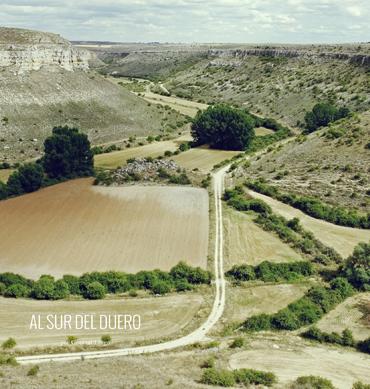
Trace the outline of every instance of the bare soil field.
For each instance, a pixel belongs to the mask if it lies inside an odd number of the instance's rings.
[[[295,217],[299,218],[303,227],[314,234],[316,238],[326,245],[335,249],[344,257],[348,257],[352,253],[355,246],[361,242],[368,242],[370,239],[370,231],[368,230],[345,227],[332,224],[322,220],[316,219],[305,214],[301,211],[279,201],[262,194],[249,190],[248,193],[255,198],[261,199],[271,206],[274,212],[288,219],[291,219]]]
[[[202,171],[207,172],[212,170],[213,166],[240,153],[241,152],[235,151],[230,151],[210,149],[205,147],[198,148],[194,148],[180,154],[171,158],[178,164],[183,167],[190,170],[197,168]]]
[[[226,307],[224,315],[224,322],[242,322],[251,316],[263,313],[272,314],[285,307],[293,301],[302,297],[309,287],[309,284],[305,283],[298,283],[296,284],[255,285],[251,285],[232,287],[228,288],[227,295]]]
[[[358,340],[362,340],[370,337],[370,292],[365,293],[361,293],[349,298],[327,314],[318,322],[318,327],[322,330],[328,332],[334,331],[340,333],[345,329],[348,328],[352,331],[355,339]]]
[[[64,274],[80,274],[88,271],[119,270],[127,272],[134,272],[158,268],[167,270],[182,260],[194,266],[207,267],[208,231],[208,195],[205,190],[186,187],[161,187],[147,186],[111,187],[95,187],[91,185],[91,179],[79,179],[50,187],[28,195],[0,202],[1,225],[0,230],[0,262],[2,271],[12,271],[34,278],[44,274],[51,274],[58,277]]]
[[[119,299],[91,301],[44,301],[0,298],[0,343],[11,336],[17,340],[17,348],[26,348],[44,346],[67,346],[66,337],[70,335],[78,336],[78,344],[101,344],[100,337],[107,334],[111,335],[113,343],[127,346],[132,345],[137,341],[153,340],[173,336],[189,325],[202,305],[203,297],[199,294],[179,294],[157,298],[156,297]],[[66,330],[46,329],[29,329],[32,314],[40,314],[43,319],[41,324],[46,327],[46,315],[63,315],[68,314],[73,315],[94,315],[94,325],[97,329]],[[137,330],[133,329],[122,330],[118,329],[104,330],[99,329],[99,321],[100,315],[141,315],[141,328]]]
[[[339,389],[347,389],[351,388],[353,383],[359,380],[366,383],[370,382],[370,372],[369,368],[370,360],[370,356],[362,353],[341,348],[309,345],[298,337],[278,336],[271,341],[265,340],[253,341],[250,345],[250,350],[237,353],[231,356],[229,363],[231,368],[249,368],[272,371],[276,374],[281,384],[287,384],[298,377],[310,375],[321,376],[332,381],[335,387]],[[287,387],[278,385],[278,387]]]
[[[114,169],[121,166],[125,164],[127,160],[131,158],[152,157],[154,158],[164,154],[164,152],[168,150],[172,152],[178,149],[178,142],[171,140],[168,141],[156,142],[142,146],[131,148],[126,149],[110,153],[96,155],[94,158],[94,165],[99,168]]]
[[[236,264],[244,264],[257,265],[266,260],[273,262],[285,262],[301,260],[301,255],[296,252],[291,248],[275,236],[265,231],[253,223],[251,216],[236,211],[226,206],[224,208],[224,228],[225,250],[225,270],[227,270]]]
[[[6,183],[9,177],[14,170],[12,169],[0,169],[0,181],[4,182],[5,183]]]

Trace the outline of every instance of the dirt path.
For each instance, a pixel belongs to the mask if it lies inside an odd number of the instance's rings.
[[[250,190],[246,191],[253,197],[263,200],[271,207],[274,212],[288,219],[291,219],[295,217],[299,218],[303,227],[314,234],[321,242],[330,247],[332,247],[345,258],[352,254],[354,247],[361,242],[369,242],[370,238],[370,231],[368,230],[345,227],[336,225],[322,220],[316,219],[307,215],[298,209],[262,194]]]
[[[214,194],[216,217],[215,216],[216,227],[214,264],[215,282],[215,298],[211,312],[206,321],[197,329],[191,333],[185,336],[172,341],[146,346],[113,350],[109,350],[90,352],[67,353],[50,355],[51,354],[18,357],[17,361],[22,364],[52,362],[61,362],[85,359],[93,359],[150,353],[169,350],[195,343],[204,339],[209,332],[222,316],[225,306],[225,292],[226,286],[224,277],[223,260],[223,240],[222,203],[221,199],[223,191],[224,175],[230,166],[226,166],[213,175]]]

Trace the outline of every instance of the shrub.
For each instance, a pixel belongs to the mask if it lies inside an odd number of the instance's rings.
[[[370,291],[370,243],[359,243],[355,248],[353,253],[346,261],[342,269],[342,272],[352,285],[359,290]]]
[[[370,337],[362,341],[358,342],[357,347],[360,351],[365,353],[370,354]]]
[[[0,183],[0,200],[3,200],[7,198],[8,196],[8,191],[6,183],[5,185],[1,180]]]
[[[71,336],[67,336],[66,340],[69,345],[75,344],[77,342],[78,338],[76,336],[70,335]]]
[[[183,185],[187,185],[191,184],[191,182],[186,173],[182,173],[178,175],[171,175],[169,178],[169,182],[174,184]]]
[[[112,339],[110,335],[102,335],[101,338],[101,340],[103,344],[107,344],[111,343]]]
[[[298,377],[291,387],[293,389],[303,389],[305,388],[310,389],[335,389],[334,385],[327,379],[321,377],[313,376],[301,376],[303,377]]]
[[[158,280],[156,280],[153,284],[151,288],[153,294],[163,295],[168,293],[171,292],[172,286],[169,282]]]
[[[230,345],[230,348],[239,348],[243,347],[244,343],[244,338],[240,337],[236,337]]]
[[[231,387],[235,385],[236,381],[233,372],[225,370],[217,370],[214,368],[208,368],[203,371],[203,372],[201,380],[201,383],[208,385],[212,385],[224,387]]]
[[[236,382],[242,384],[246,386],[251,385],[261,385],[269,387],[273,386],[277,382],[277,378],[274,373],[255,370],[253,369],[239,369],[234,371],[234,375]]]
[[[324,332],[317,328],[318,327],[313,326],[306,331],[301,334],[301,336],[308,339],[317,341],[321,343],[329,343],[340,344],[338,345],[353,347],[357,345],[353,337],[352,332],[348,329],[343,330],[342,335],[335,332],[330,333]]]
[[[84,296],[85,298],[90,299],[101,299],[105,297],[106,291],[105,287],[99,282],[98,281],[94,281],[87,285],[86,292],[85,290]]]
[[[316,104],[311,111],[306,113],[304,120],[305,120],[305,126],[308,133],[312,132],[316,130],[320,127],[326,126],[330,123],[345,117],[349,115],[349,110],[346,108],[337,108],[331,104],[326,102]]]
[[[14,366],[18,365],[18,363],[13,355],[8,355],[0,354],[0,365],[9,365]]]
[[[42,187],[44,179],[44,173],[43,169],[41,165],[37,163],[29,163],[20,167],[9,176],[7,183],[7,191],[8,195],[20,195],[20,194],[33,192],[37,190]]]
[[[270,330],[271,328],[271,316],[267,314],[260,314],[251,317],[244,322],[243,326],[244,326],[245,330],[250,331],[261,331]]]
[[[7,297],[12,297],[16,298],[25,297],[29,296],[30,290],[27,286],[20,284],[14,284],[8,287],[7,287],[4,293],[4,296]]]
[[[204,368],[214,368],[215,366],[215,359],[212,357],[209,358],[202,363],[200,367],[203,369]]]
[[[358,381],[353,384],[352,389],[370,389],[370,384],[365,384],[359,381]]]
[[[0,295],[3,295],[5,291],[6,287],[6,285],[2,282],[0,282]]]
[[[226,276],[230,278],[234,278],[236,280],[242,281],[246,281],[255,280],[256,278],[255,268],[253,266],[245,264],[241,264],[243,265],[234,265],[230,270],[225,273]]]
[[[11,338],[9,338],[5,341],[3,342],[1,348],[2,346],[2,349],[6,350],[11,349],[15,347],[17,343],[16,343],[15,339],[10,337]]]
[[[36,376],[38,373],[40,369],[38,365],[36,365],[32,367],[28,370],[27,375],[28,376]]]
[[[254,130],[255,123],[253,118],[246,112],[226,105],[209,106],[205,111],[199,111],[193,121],[191,132],[196,144],[200,145],[204,144],[208,144],[213,148],[232,150],[243,150],[248,147],[255,135]]]

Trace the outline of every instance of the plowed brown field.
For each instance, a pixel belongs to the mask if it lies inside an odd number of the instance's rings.
[[[206,190],[184,187],[165,187],[143,186],[119,187],[95,187],[91,185],[91,179],[80,179],[53,186],[28,195],[0,202],[0,266],[2,272],[11,271],[35,278],[43,274],[51,274],[58,277],[64,274],[79,274],[89,271],[119,270],[129,272],[158,268],[168,270],[182,259],[192,265],[206,267],[208,240],[208,196]]]

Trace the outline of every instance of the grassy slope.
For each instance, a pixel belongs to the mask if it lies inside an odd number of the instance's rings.
[[[367,98],[369,79],[366,69],[340,60],[316,60],[301,58],[283,58],[269,60],[265,58],[251,56],[236,64],[236,60],[222,57],[215,65],[209,67],[212,58],[202,61],[185,71],[178,73],[165,84],[166,88],[174,94],[207,103],[224,101],[246,106],[252,111],[276,118],[292,126],[296,126],[298,121],[302,121],[305,110],[310,109],[319,100],[331,97],[339,103],[345,103],[352,109],[366,109],[370,104]]]
[[[115,85],[96,74],[77,71],[71,72],[60,70],[51,72],[44,69],[19,76],[3,71],[0,77],[3,92],[0,97],[0,119],[7,117],[9,122],[0,121],[2,146],[0,152],[0,160],[6,158],[10,160],[24,159],[38,156],[42,147],[42,142],[45,137],[50,134],[53,126],[66,124],[79,127],[88,134],[93,143],[100,143],[112,141],[135,135],[159,134],[161,130],[167,128],[170,132],[177,123],[182,122],[182,116],[177,112],[152,105],[144,101],[120,86]]]
[[[240,178],[264,178],[271,184],[278,186],[283,191],[314,196],[319,198],[323,201],[330,204],[356,208],[362,211],[369,211],[370,204],[367,194],[369,182],[368,177],[368,167],[370,163],[370,153],[366,146],[370,141],[370,110],[351,118],[347,119],[333,125],[331,130],[327,128],[321,130],[306,137],[301,137],[286,144],[282,147],[265,154],[260,158],[252,158],[250,168],[239,172]],[[328,131],[333,132],[338,130],[342,131],[343,135],[335,139],[328,138]]]

